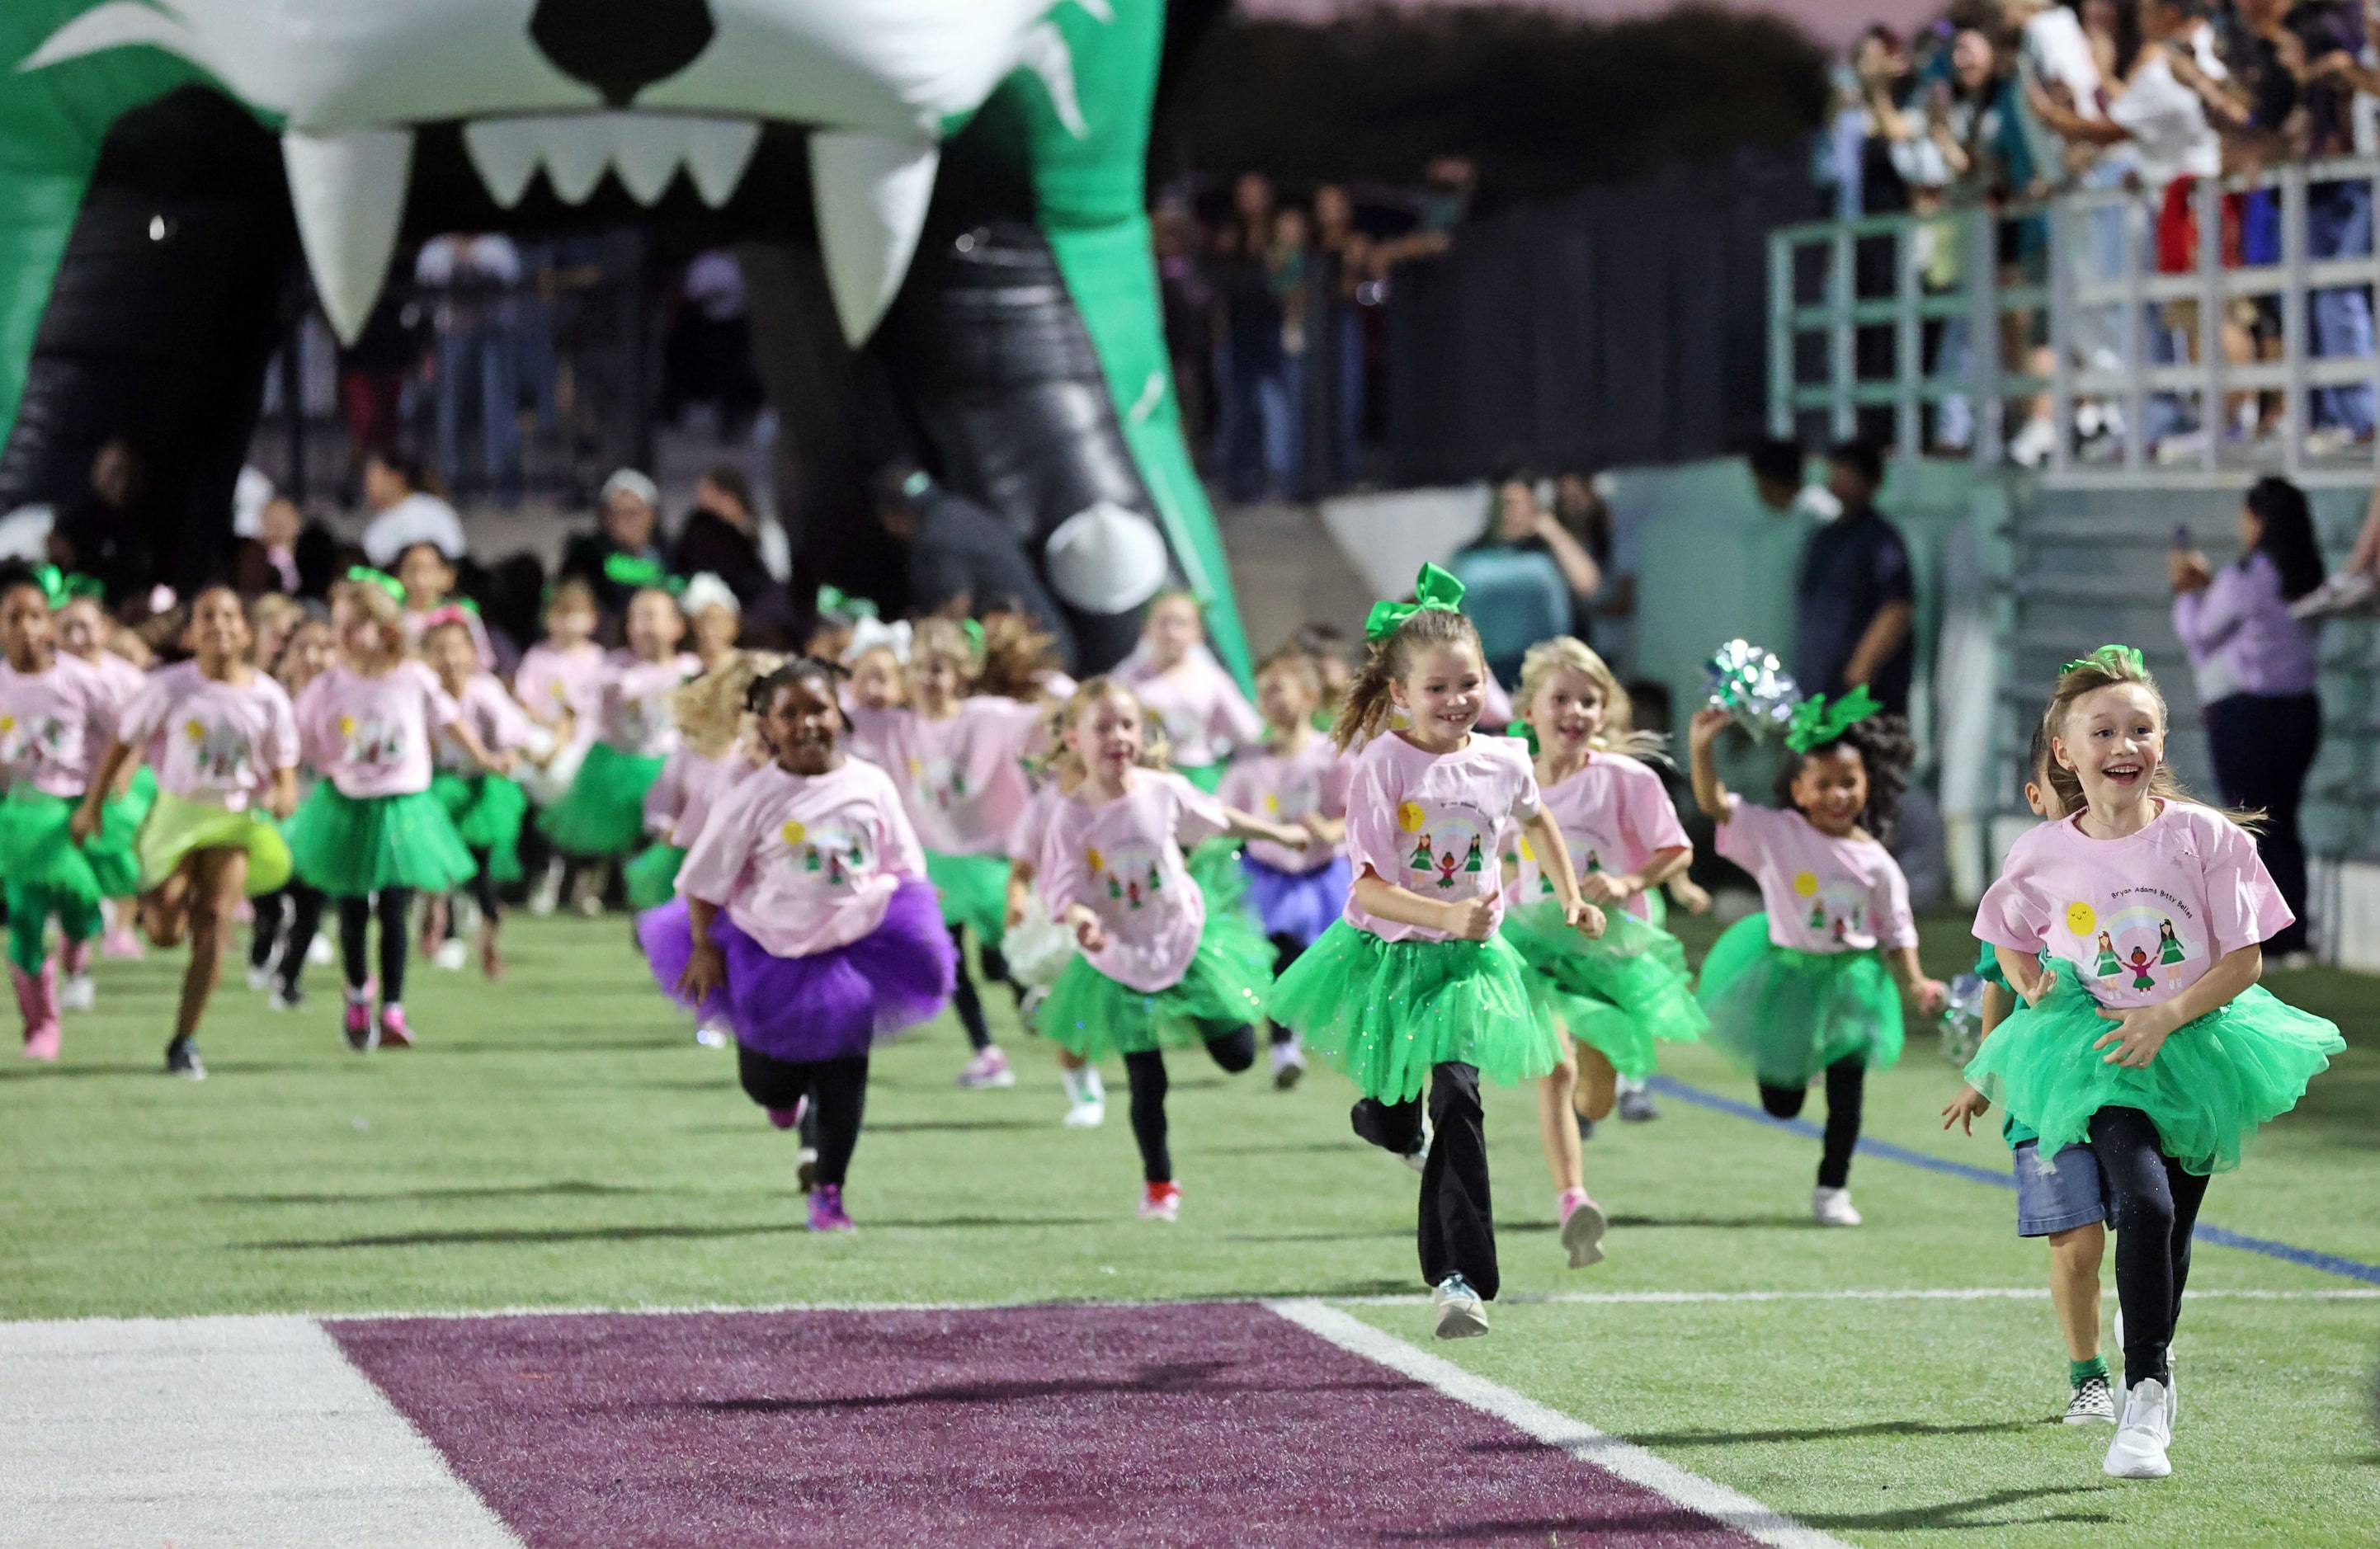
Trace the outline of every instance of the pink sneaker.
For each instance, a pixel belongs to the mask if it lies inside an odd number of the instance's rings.
[[[57,967],[55,958],[45,962],[40,974],[29,974],[12,961],[9,964],[9,974],[24,1028],[22,1057],[43,1061],[55,1061],[60,1051],[62,1034],[58,1013]]]
[[[1178,1219],[1181,1191],[1177,1184],[1170,1182],[1145,1182],[1143,1197],[1136,1209],[1141,1219],[1172,1222]]]
[[[799,1120],[798,1109],[772,1108],[766,1109],[769,1120],[774,1128],[783,1131],[795,1128]]]
[[[844,1208],[840,1184],[820,1184],[808,1194],[808,1202],[809,1228],[814,1231],[856,1231],[856,1225]]]
[[[989,1046],[978,1052],[956,1079],[960,1086],[971,1089],[1000,1088],[1013,1086],[1015,1079],[1002,1051],[996,1046]]]
[[[346,1003],[343,1020],[343,1029],[348,1047],[357,1052],[370,1052],[379,1046],[379,1030],[371,1016],[369,1003],[350,998]]]
[[[416,1046],[401,1005],[393,1003],[382,1007],[378,1020],[379,1044],[383,1047],[409,1049]]]
[[[1603,1211],[1582,1188],[1563,1191],[1558,1204],[1560,1219],[1560,1240],[1569,1256],[1569,1266],[1575,1270],[1602,1261],[1605,1256],[1600,1243],[1608,1226]]]
[[[145,956],[145,949],[139,938],[128,925],[119,924],[108,929],[103,936],[100,950],[103,955],[111,959],[140,960]]]

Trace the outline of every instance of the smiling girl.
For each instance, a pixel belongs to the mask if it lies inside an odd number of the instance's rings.
[[[2032,829],[2015,843],[1974,924],[2024,1005],[1991,1034],[1965,1071],[1971,1088],[2037,1134],[2039,1155],[2087,1142],[2097,1163],[2118,1237],[2117,1281],[2124,1337],[2125,1388],[2104,1470],[2115,1477],[2165,1477],[2175,1410],[2168,1349],[2189,1269],[2192,1229],[2212,1173],[2235,1168],[2252,1130],[2290,1108],[2343,1043],[2334,1024],[2287,1006],[2259,986],[2263,945],[2292,920],[2246,829],[2228,816],[2192,801],[2163,761],[2167,708],[2137,649],[2112,644],[2066,666],[2046,715],[2057,808],[2071,815]],[[2168,975],[2098,968],[2103,936],[2119,956],[2160,966],[2167,923],[2180,958]]]

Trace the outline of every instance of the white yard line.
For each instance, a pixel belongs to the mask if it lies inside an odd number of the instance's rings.
[[[1982,1288],[1840,1289],[1827,1290],[1767,1290],[1516,1293],[1502,1299],[1507,1305],[1554,1304],[1639,1304],[1750,1302],[2047,1300],[2050,1294],[2046,1287]],[[2287,1301],[2380,1301],[2380,1289],[2343,1289],[2194,1290],[2186,1291],[2186,1300],[2216,1299]],[[1338,1305],[1415,1305],[1431,1301],[1426,1293],[1404,1294],[1318,1299]]]
[[[35,1549],[148,1544],[272,1549],[386,1545],[393,1549],[518,1549],[519,1542],[313,1320],[298,1316],[0,1324],[0,1545]]]
[[[1417,1380],[1471,1408],[1494,1416],[1546,1444],[1660,1495],[1677,1505],[1778,1549],[1850,1549],[1843,1542],[1787,1517],[1738,1492],[1669,1463],[1654,1454],[1427,1352],[1336,1308],[1313,1300],[1268,1301],[1269,1310],[1337,1346]]]

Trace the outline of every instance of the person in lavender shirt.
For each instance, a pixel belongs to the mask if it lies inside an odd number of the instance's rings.
[[[2292,618],[2291,605],[2324,585],[2325,572],[2305,493],[2286,478],[2268,475],[2249,490],[2238,519],[2242,555],[2219,572],[2180,534],[2168,560],[2173,623],[2196,678],[2216,782],[2227,805],[2267,815],[2257,840],[2261,856],[2296,919],[2265,947],[2277,966],[2305,961],[2307,872],[2299,818],[2302,790],[2321,741],[2321,710],[2316,692],[2318,625]]]

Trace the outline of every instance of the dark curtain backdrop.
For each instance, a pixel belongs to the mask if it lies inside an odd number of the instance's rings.
[[[1744,150],[1722,163],[1674,166],[1648,180],[1511,207],[1462,227],[1447,256],[1399,269],[1388,309],[1389,442],[1397,483],[1460,482],[1519,465],[1548,472],[1676,462],[1739,451],[1766,429],[1767,232],[1817,214],[1805,151]]]

